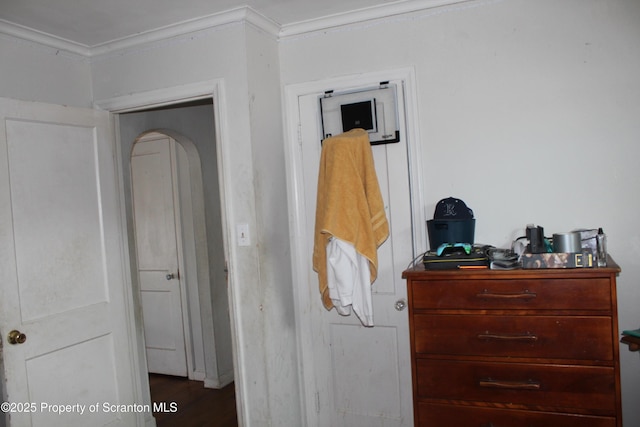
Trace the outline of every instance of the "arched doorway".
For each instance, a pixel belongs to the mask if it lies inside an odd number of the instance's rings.
[[[177,150],[176,159],[180,173],[179,185],[182,189],[180,204],[183,226],[181,230],[191,252],[191,256],[185,251],[185,269],[179,273],[191,278],[197,277],[197,291],[190,293],[199,297],[205,371],[204,386],[210,388],[220,388],[232,382],[234,378],[230,319],[225,267],[226,261],[223,237],[214,126],[213,106],[210,99],[194,103],[174,105],[119,114],[118,121],[124,164],[123,172],[125,199],[128,215],[131,255],[134,256],[133,223],[130,164],[129,157],[135,141],[156,132],[174,139]],[[185,219],[190,217],[184,211],[192,209],[191,224],[184,225]],[[189,193],[199,195],[185,200],[182,196]],[[132,261],[132,274],[138,271]],[[200,370],[195,379],[202,380]],[[134,283],[137,289],[140,284]]]
[[[183,145],[165,133],[153,131],[145,133],[136,139],[130,156],[132,197],[136,250],[137,270],[142,308],[147,362],[149,372],[204,380],[205,376],[203,334],[202,330],[199,283],[209,283],[207,245],[206,240],[196,240],[195,235],[207,235],[203,219],[204,212],[194,211],[194,206],[202,206],[201,179],[197,189],[192,188],[188,155]],[[205,316],[210,317],[210,304],[203,307]],[[194,146],[187,144],[194,151],[193,156],[200,160]],[[206,285],[201,292],[208,293]],[[200,162],[194,162],[196,168]]]

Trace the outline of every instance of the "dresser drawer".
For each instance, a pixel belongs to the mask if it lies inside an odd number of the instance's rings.
[[[527,364],[439,360],[441,359],[417,359],[416,364],[417,398],[426,398],[478,402],[482,401],[499,403],[507,405],[538,405],[543,407],[592,409],[598,411],[602,415],[614,415],[616,410],[615,372],[612,367]]]
[[[448,426],[463,427],[518,427],[522,426],[533,427],[616,427],[616,421],[615,417],[605,417],[568,414],[492,408],[432,404],[420,402],[418,410],[418,415],[415,425],[419,427],[444,427]]]
[[[475,309],[582,310],[610,311],[612,307],[610,281],[605,278],[566,279],[513,279],[509,280],[497,279],[483,279],[471,280],[459,279],[445,280],[413,281],[410,289],[413,309],[449,309],[460,310]]]
[[[602,316],[511,316],[416,314],[414,318],[414,337],[415,353],[422,354],[470,355],[483,356],[545,358],[554,359],[584,359],[606,361],[613,360],[613,345],[611,333],[612,323],[611,318]]]

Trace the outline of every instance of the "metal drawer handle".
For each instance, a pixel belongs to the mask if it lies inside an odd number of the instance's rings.
[[[492,299],[507,300],[520,299],[529,300],[534,299],[538,296],[536,293],[525,290],[520,292],[512,293],[494,293],[486,289],[485,288],[482,292],[477,294],[476,297],[482,299]]]
[[[540,390],[541,386],[540,382],[535,380],[519,381],[495,380],[491,378],[483,379],[479,381],[479,387],[492,388],[506,389],[521,390]]]
[[[538,340],[538,335],[527,332],[528,333],[517,334],[493,333],[486,331],[487,332],[477,334],[477,338],[481,340],[486,340],[509,341],[521,341],[532,342]]]

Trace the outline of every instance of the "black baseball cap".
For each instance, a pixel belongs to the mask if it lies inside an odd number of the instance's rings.
[[[474,215],[472,210],[468,208],[464,201],[453,197],[449,197],[441,200],[436,204],[434,215],[434,219],[473,219]]]

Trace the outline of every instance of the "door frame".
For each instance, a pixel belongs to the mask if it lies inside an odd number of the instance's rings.
[[[422,188],[422,168],[419,131],[418,108],[415,72],[412,67],[393,70],[371,72],[285,86],[284,91],[285,145],[285,156],[287,180],[288,207],[290,216],[289,226],[291,247],[292,275],[294,283],[306,283],[307,273],[306,269],[310,264],[310,254],[305,253],[306,243],[314,237],[307,231],[312,229],[306,222],[303,188],[303,175],[304,165],[300,138],[301,114],[298,101],[299,97],[316,94],[320,97],[326,90],[345,91],[371,87],[388,80],[401,81],[404,92],[410,192],[411,200],[413,247],[414,253],[418,253],[426,247],[426,221],[424,200]],[[309,427],[318,426],[318,400],[314,364],[312,338],[315,332],[307,308],[312,304],[319,303],[320,299],[312,299],[307,287],[294,287],[294,300],[298,358],[303,419]]]
[[[221,220],[223,231],[223,246],[227,264],[230,268],[237,263],[230,248],[230,231],[228,219],[229,207],[228,201],[232,192],[228,171],[224,159],[228,157],[231,146],[226,114],[227,108],[225,83],[222,78],[195,83],[119,96],[94,102],[94,107],[109,111],[115,118],[116,157],[119,177],[124,176],[120,136],[118,129],[118,114],[137,111],[154,107],[161,107],[204,99],[213,99],[213,110],[214,130],[220,186]],[[229,311],[231,327],[233,362],[235,379],[234,384],[236,396],[236,409],[239,425],[243,425],[248,417],[244,403],[246,392],[243,387],[244,382],[242,367],[244,356],[243,348],[238,345],[238,317],[240,302],[234,290],[233,274],[228,274],[227,283],[229,291]],[[139,305],[132,302],[131,310],[135,312],[136,334],[130,338],[136,341],[139,354],[145,354],[141,316]],[[138,378],[144,388],[149,389],[146,358],[142,357],[138,369]],[[121,207],[122,223],[126,223],[124,183],[120,179]],[[126,263],[128,285],[133,286],[132,279],[134,273]],[[127,260],[131,259],[130,248],[126,245],[123,256]],[[152,418],[146,420],[147,426],[154,426],[156,421]]]

